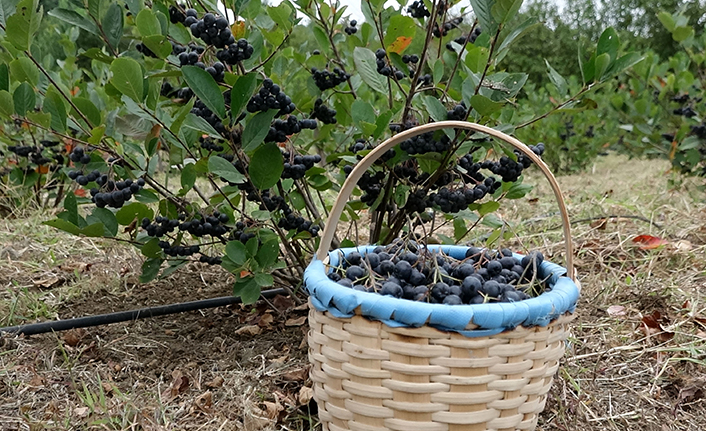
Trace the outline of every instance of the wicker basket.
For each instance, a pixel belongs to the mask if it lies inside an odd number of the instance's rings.
[[[319,417],[324,430],[383,431],[387,430],[418,431],[534,430],[564,351],[568,330],[580,289],[574,278],[571,240],[568,217],[561,192],[555,179],[544,163],[520,141],[493,129],[467,122],[448,121],[428,124],[403,132],[379,145],[358,163],[347,179],[329,216],[316,257],[305,271],[305,285],[310,294],[309,334],[308,339],[314,395],[319,407]],[[366,246],[327,253],[337,222],[357,181],[379,156],[403,140],[422,133],[443,128],[453,128],[482,132],[504,141],[530,157],[548,179],[558,201],[564,229],[567,269],[545,261],[539,269],[540,275],[548,277],[552,290],[534,298],[520,302],[454,306],[414,302],[348,289],[326,278],[325,259],[333,266],[346,254],[354,250],[364,253],[373,248]],[[462,256],[466,249],[461,247],[443,247],[448,254]]]

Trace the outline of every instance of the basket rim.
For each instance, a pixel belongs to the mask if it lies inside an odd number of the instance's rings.
[[[539,270],[547,277],[552,290],[530,299],[512,303],[494,303],[463,305],[434,304],[401,299],[350,289],[329,279],[323,262],[315,257],[305,270],[304,285],[311,298],[312,304],[318,311],[329,311],[334,317],[346,318],[358,314],[372,319],[381,321],[391,327],[419,327],[428,325],[444,331],[457,332],[469,337],[479,337],[492,335],[521,326],[546,326],[555,319],[566,313],[573,313],[580,293],[578,285],[570,278],[566,276],[566,268],[544,260]],[[341,258],[354,251],[364,254],[374,249],[377,245],[368,245],[334,250],[328,253],[331,266],[337,265]],[[428,250],[441,250],[453,257],[463,259],[468,246],[438,245],[427,245]]]

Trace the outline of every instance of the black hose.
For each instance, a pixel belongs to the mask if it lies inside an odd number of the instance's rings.
[[[126,311],[54,321],[0,328],[0,332],[29,335],[102,325],[147,318],[203,309],[219,307],[242,302],[241,298],[236,296],[227,296],[203,300],[186,302]],[[287,293],[285,289],[273,289],[261,292],[261,297],[268,298]]]

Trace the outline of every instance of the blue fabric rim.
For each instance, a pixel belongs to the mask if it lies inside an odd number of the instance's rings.
[[[323,262],[314,258],[305,271],[304,278],[304,285],[310,296],[313,306],[319,311],[329,311],[334,317],[345,318],[352,317],[359,306],[362,316],[381,321],[392,327],[419,327],[428,325],[444,331],[457,332],[468,337],[480,337],[493,335],[521,326],[546,326],[553,320],[568,312],[573,313],[579,296],[579,289],[573,280],[565,276],[567,269],[550,262],[543,262],[539,269],[539,275],[543,278],[547,278],[552,290],[534,298],[514,303],[494,303],[467,305],[449,305],[410,301],[381,295],[353,290],[330,280]],[[377,247],[373,245],[339,249],[329,252],[329,264],[334,267],[339,264],[341,258],[355,251],[365,254]],[[468,247],[429,245],[428,250],[440,250],[456,259],[464,259]],[[479,329],[467,330],[469,324],[477,325]]]

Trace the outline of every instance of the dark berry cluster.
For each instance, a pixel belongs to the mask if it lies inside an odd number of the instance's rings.
[[[210,256],[204,255],[202,254],[199,259],[200,263],[205,263],[209,265],[220,265],[222,262],[222,258],[217,256]]]
[[[169,82],[165,81],[162,85],[160,92],[161,96],[169,98],[174,98],[179,99],[183,101],[187,101],[191,99],[194,95],[193,91],[188,87],[178,88],[174,88]]]
[[[462,121],[466,119],[467,113],[467,109],[464,102],[460,102],[462,103],[457,105],[451,110],[447,111],[447,120],[458,120]]]
[[[423,134],[415,136],[402,142],[400,146],[401,149],[411,155],[418,154],[422,154],[432,152],[436,152],[441,153],[449,149],[451,141],[445,134],[442,134],[438,140],[434,138],[434,132],[428,132]]]
[[[70,152],[69,158],[72,162],[76,163],[87,164],[91,162],[91,158],[90,154],[85,153],[83,147],[75,147],[71,153]]]
[[[690,106],[686,106],[688,107],[683,107],[677,108],[673,110],[673,114],[683,116],[687,118],[691,118],[697,115],[696,111]]]
[[[312,221],[306,220],[302,217],[290,212],[289,214],[279,220],[278,225],[280,228],[285,229],[290,231],[294,230],[298,233],[305,232],[309,232],[313,237],[317,236],[320,230],[320,226],[316,225]]]
[[[179,225],[179,220],[175,219],[171,220],[169,218],[161,216],[157,216],[153,222],[147,217],[143,218],[141,222],[141,227],[147,232],[148,236],[158,238],[170,233],[174,232]]]
[[[430,193],[427,203],[427,207],[436,206],[442,211],[448,213],[456,213],[462,210],[467,209],[469,205],[484,198],[487,194],[491,194],[498,190],[501,186],[501,182],[497,181],[494,177],[487,177],[482,183],[478,184],[471,188],[465,187],[454,190],[444,187],[440,188],[438,193]]]
[[[230,229],[225,224],[229,219],[227,214],[214,211],[213,215],[197,218],[190,220],[186,220],[186,214],[181,214],[178,220],[167,220],[167,222],[162,222],[170,226],[178,227],[180,231],[185,231],[197,237],[202,237],[207,235],[219,237],[227,233]],[[161,235],[149,235],[152,236],[163,236]]]
[[[289,136],[298,133],[303,129],[316,129],[316,120],[310,119],[306,119],[298,120],[296,116],[291,115],[285,120],[278,119],[274,120],[265,138],[265,142],[286,142]]]
[[[432,33],[434,37],[440,37],[447,36],[448,32],[456,28],[463,22],[463,18],[457,17],[443,23],[441,29],[435,22]]]
[[[223,49],[216,52],[216,57],[223,62],[230,65],[234,65],[241,61],[251,58],[254,52],[253,46],[245,39],[241,38],[235,43],[229,44],[227,49]]]
[[[407,7],[407,13],[409,13],[411,17],[416,18],[420,18],[430,17],[430,13],[429,11],[421,0],[416,0]]]
[[[187,13],[185,24],[190,26],[191,33],[194,37],[199,38],[208,45],[213,45],[217,48],[223,48],[227,45],[236,44],[228,24],[228,20],[224,17],[215,15],[211,13],[205,13],[200,21],[193,16],[189,15],[191,8]]]
[[[406,76],[404,72],[387,63],[386,58],[387,55],[384,49],[381,48],[376,51],[376,64],[378,73],[384,76],[394,76],[397,80],[401,80]]]
[[[263,81],[263,85],[260,89],[249,101],[246,108],[248,112],[252,113],[274,109],[279,110],[277,116],[285,115],[293,112],[296,108],[290,97],[283,92],[278,85],[273,83],[271,79],[268,78]]]
[[[361,291],[408,300],[454,305],[496,302],[517,302],[537,295],[546,290],[542,280],[537,280],[538,269],[544,260],[541,253],[533,252],[519,260],[508,248],[495,252],[474,247],[469,247],[464,260],[458,260],[436,251],[431,251],[419,246],[413,241],[405,242],[398,240],[387,247],[379,246],[372,251],[364,254],[352,252],[327,276],[332,280],[346,287]]]
[[[235,229],[231,233],[228,240],[233,240],[241,242],[244,244],[248,242],[252,238],[256,237],[255,233],[250,232],[246,232],[247,226],[243,222],[239,221],[236,224]]]
[[[213,138],[207,137],[200,137],[199,139],[200,147],[205,150],[211,152],[220,152],[224,150],[224,147],[220,144],[216,143]]]
[[[356,26],[357,26],[357,21],[355,20],[351,20],[348,25],[344,30],[346,34],[350,36],[351,35],[355,34],[358,30]]]
[[[47,145],[43,144],[47,142],[52,143],[49,141],[41,141],[42,145],[36,146],[24,146],[22,145],[18,146],[12,145],[8,146],[8,151],[9,151],[15,154],[19,157],[28,158],[30,162],[39,165],[46,165],[54,160],[59,164],[64,164],[64,157],[59,153],[54,153],[54,159],[43,156],[43,150]]]
[[[473,31],[473,32],[469,34],[463,35],[455,39],[454,38],[454,42],[462,46],[464,46],[467,42],[471,43],[475,42],[477,38],[482,32],[481,27],[477,26]],[[451,43],[447,43],[445,47],[449,50],[454,51],[454,47]]]
[[[193,113],[197,116],[202,118],[208,122],[218,133],[223,134],[226,132],[225,127],[219,117],[208,108],[201,100],[197,99],[191,111]]]
[[[178,6],[173,5],[169,7],[168,13],[169,11],[170,22],[173,24],[180,23],[184,24],[185,20],[186,20],[187,16],[183,10],[183,6],[180,5]],[[194,9],[194,17],[196,16],[196,12]]]
[[[92,197],[92,201],[97,207],[102,208],[106,207],[120,208],[145,186],[145,179],[139,178],[135,181],[128,179],[121,181],[115,181],[109,180],[106,174],[101,175],[99,171],[94,171],[85,176],[79,175],[75,180],[80,184],[95,181],[99,187],[89,189]],[[71,178],[72,171],[69,175]]]
[[[284,164],[284,170],[282,174],[282,178],[300,179],[305,176],[305,172],[321,161],[321,157],[318,155],[294,155],[288,152],[283,152]]]
[[[188,52],[186,47],[184,47],[184,51],[180,52],[177,56],[181,65],[179,66],[192,65],[205,69],[205,64],[201,61],[201,57],[205,50],[203,46],[193,44],[188,44]]]
[[[315,102],[313,111],[310,116],[311,119],[316,119],[320,120],[323,124],[335,124],[337,121],[336,117],[337,111],[334,109],[330,108],[323,103],[322,99],[318,98]]]
[[[312,76],[316,86],[322,91],[333,88],[346,81],[350,76],[341,69],[337,67],[331,72],[325,69],[321,70],[314,68],[311,69]]]
[[[13,153],[20,157],[25,157],[23,158],[29,157],[32,153],[36,152],[36,147],[30,146],[19,146],[11,145],[13,146],[8,146],[8,150]]]
[[[368,171],[366,171],[358,182],[358,186],[364,193],[361,197],[361,201],[371,207],[379,196],[383,188],[383,180],[385,179],[385,175],[384,171],[377,171],[372,174]]]
[[[180,256],[190,256],[200,252],[200,245],[185,246],[179,245],[172,246],[169,242],[160,240],[158,244],[163,251],[166,255],[175,257]]]

